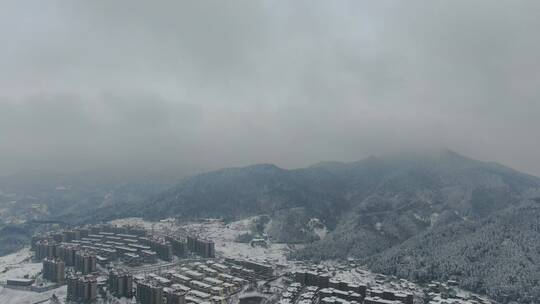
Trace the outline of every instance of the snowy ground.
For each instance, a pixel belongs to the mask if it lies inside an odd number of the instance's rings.
[[[258,247],[252,247],[248,244],[244,243],[238,243],[234,241],[238,235],[249,232],[249,227],[255,216],[227,224],[219,220],[209,220],[202,222],[177,224],[172,220],[165,220],[157,222],[152,222],[146,221],[140,218],[128,218],[111,221],[110,223],[121,226],[130,225],[134,225],[143,227],[156,233],[166,233],[178,231],[194,233],[200,236],[214,241],[217,255],[224,257],[239,258],[255,260],[262,262],[268,262],[274,264],[278,263],[282,264],[286,263],[286,254],[290,251],[289,245],[280,243],[271,243],[268,248]]]
[[[134,218],[127,218],[114,220],[109,222],[110,224],[120,226],[136,226],[144,228],[149,231],[153,231],[157,233],[167,233],[176,231],[179,227],[175,223],[174,219],[168,219],[156,222],[148,221],[144,220],[141,218],[132,217]]]
[[[357,267],[353,268],[338,269],[336,269],[336,273],[335,277],[339,279],[356,283],[366,284],[368,286],[381,288],[398,291],[417,293],[421,293],[421,288],[414,283],[406,280],[397,280],[399,279],[386,280],[387,277],[383,275],[373,273],[368,270],[361,267]]]
[[[391,277],[380,274],[374,273],[363,267],[359,266],[351,266],[341,265],[333,261],[327,261],[321,263],[319,267],[323,267],[335,274],[335,278],[346,281],[364,284],[372,288],[378,288],[415,294],[415,295],[420,296],[423,294],[423,290],[422,286],[410,281],[403,279],[399,279],[395,277]],[[452,288],[457,292],[457,295],[463,298],[468,298],[473,295],[486,301],[489,299],[488,298],[453,286]],[[472,303],[465,300],[453,299],[449,299],[449,303],[460,304]],[[436,297],[433,301],[433,303],[444,302],[440,297]]]
[[[217,255],[227,257],[256,260],[262,262],[286,264],[286,255],[290,250],[289,245],[281,243],[269,243],[268,248],[260,247],[253,247],[249,244],[245,243],[239,243],[235,242],[235,238],[239,235],[249,232],[249,228],[251,221],[255,218],[249,218],[227,224],[220,221],[215,221],[200,223],[189,224],[185,226],[186,230],[194,232],[203,237],[214,241]]]
[[[0,257],[0,282],[3,282],[9,278],[23,278],[26,274],[31,278],[41,271],[42,265],[41,263],[32,263],[31,258],[32,254],[29,247],[26,247],[14,253],[4,256]]]
[[[8,279],[24,278],[26,274],[30,278],[34,278],[42,269],[42,263],[32,263],[31,259],[32,255],[29,246],[14,253],[0,257],[0,282],[4,282]],[[65,286],[41,293],[0,287],[0,304],[28,304],[37,302],[48,299],[54,294],[58,296],[65,296],[66,292],[66,286]]]
[[[67,287],[65,285],[55,289],[40,293],[30,291],[26,291],[7,288],[0,287],[0,303],[5,304],[31,304],[45,300],[50,299],[53,294],[61,298],[65,298],[67,291]]]

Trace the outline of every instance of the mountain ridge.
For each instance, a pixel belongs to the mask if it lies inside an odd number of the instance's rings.
[[[142,209],[140,215],[152,218],[175,215],[181,218],[215,217],[233,220],[248,216],[265,214],[273,219],[267,230],[276,241],[296,242],[303,241],[308,245],[293,254],[293,258],[324,259],[355,257],[361,259],[372,268],[388,274],[396,274],[417,280],[449,278],[436,266],[440,259],[430,256],[430,252],[437,252],[435,248],[421,250],[424,238],[435,240],[449,230],[448,243],[456,244],[469,243],[499,228],[488,220],[503,221],[505,212],[511,214],[507,217],[518,220],[519,206],[540,200],[540,178],[495,163],[478,161],[448,150],[440,153],[395,156],[375,156],[353,162],[321,162],[305,168],[286,170],[268,163],[210,172],[191,178],[158,197]],[[539,271],[534,270],[526,274],[524,279],[514,279],[513,284],[506,284],[508,274],[487,270],[499,265],[498,259],[486,259],[485,265],[478,259],[469,262],[460,275],[453,275],[463,286],[505,301],[522,299],[517,291],[522,286],[530,286],[529,281],[540,275]],[[318,219],[330,230],[325,238],[319,239],[309,231],[308,223],[313,217]],[[410,256],[410,263],[426,274],[418,275],[408,268],[400,266],[406,252],[420,252]],[[525,225],[517,225],[510,235],[519,238],[530,234]],[[469,224],[478,229],[485,224],[487,231],[480,236],[463,229]],[[444,256],[454,266],[464,261],[455,251],[452,256]],[[510,263],[526,263],[527,255],[516,252],[517,257]],[[540,296],[540,291],[531,290],[532,296]],[[423,265],[418,261],[429,261],[430,265]],[[493,250],[492,254],[499,254],[500,250]],[[486,248],[497,248],[492,243]],[[485,277],[474,277],[481,272]],[[540,255],[540,248],[533,258]],[[535,217],[527,216],[530,222]],[[452,231],[463,235],[452,235]]]

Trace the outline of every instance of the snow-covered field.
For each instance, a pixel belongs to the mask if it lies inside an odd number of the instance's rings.
[[[201,236],[214,241],[217,254],[224,257],[238,258],[256,260],[262,262],[278,263],[282,264],[286,263],[286,255],[289,251],[289,245],[280,243],[269,243],[268,248],[260,247],[253,247],[247,243],[239,243],[235,242],[235,238],[239,235],[249,232],[249,226],[254,218],[249,218],[227,224],[220,221],[214,221],[203,223],[186,224],[185,229],[195,232]]]
[[[32,254],[29,247],[26,247],[16,252],[5,256],[0,257],[0,282],[2,282],[9,278],[23,278],[26,274],[30,277],[34,276],[41,271],[42,265],[41,263],[32,263],[31,258]]]
[[[168,219],[156,222],[143,220],[144,219],[134,217],[132,218],[117,219],[109,222],[109,224],[120,226],[136,226],[141,227],[149,231],[153,231],[159,233],[166,233],[176,231],[179,227],[175,223],[174,219]]]
[[[249,228],[252,222],[256,217],[251,217],[227,224],[219,220],[208,220],[203,222],[181,223],[177,224],[172,220],[165,220],[157,222],[152,222],[146,221],[140,218],[128,218],[111,221],[110,223],[121,226],[140,226],[156,233],[168,233],[177,231],[193,233],[207,239],[214,240],[216,252],[218,256],[256,260],[262,262],[286,264],[286,254],[290,251],[289,245],[280,243],[269,243],[268,248],[260,247],[253,247],[249,244],[235,242],[235,238],[239,235],[249,232]]]
[[[54,294],[60,298],[65,298],[67,291],[67,287],[65,285],[55,289],[40,293],[30,291],[26,291],[7,288],[0,287],[0,303],[5,304],[32,304],[41,301],[49,299]]]
[[[0,257],[0,282],[4,282],[8,279],[23,278],[26,274],[30,278],[34,277],[42,270],[42,263],[32,263],[31,258],[32,254],[29,247],[26,247],[14,253]],[[41,293],[0,287],[0,304],[28,304],[37,302],[48,299],[54,294],[58,296],[65,296],[66,292],[66,286],[62,286],[62,287]]]

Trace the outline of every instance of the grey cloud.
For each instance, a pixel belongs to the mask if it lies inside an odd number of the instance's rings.
[[[151,168],[192,166],[205,169],[259,162],[273,162],[286,167],[302,166],[322,160],[356,160],[370,155],[416,148],[449,148],[481,159],[498,161],[535,174],[540,174],[540,166],[537,161],[540,145],[534,134],[539,128],[540,41],[535,32],[540,25],[540,4],[536,1],[481,1],[468,1],[161,1],[157,3],[145,1],[5,1],[0,10],[0,66],[0,174],[25,168],[74,170],[108,166]]]

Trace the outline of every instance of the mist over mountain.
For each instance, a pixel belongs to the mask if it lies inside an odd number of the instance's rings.
[[[182,177],[165,174],[142,174],[101,172],[57,173],[41,171],[23,171],[13,175],[0,177],[0,255],[13,252],[29,244],[32,234],[44,228],[33,221],[57,221],[74,224],[92,223],[119,217],[133,205],[140,205],[176,183]]]
[[[398,210],[402,213],[418,209],[417,219],[435,213],[442,214],[450,212],[461,218],[476,219],[481,218],[521,200],[529,195],[534,197],[535,191],[540,184],[540,179],[494,163],[486,163],[467,158],[451,151],[445,151],[440,153],[420,154],[397,156],[372,157],[352,163],[324,162],[306,168],[289,170],[268,164],[218,170],[187,178],[180,184],[162,193],[153,199],[152,203],[142,207],[141,214],[150,217],[160,217],[165,211],[185,217],[205,217],[234,218],[295,207],[303,207],[314,213],[326,214],[329,219],[341,216],[339,210],[353,211],[363,214],[391,213]]]
[[[25,220],[40,219],[56,219],[76,224],[90,221],[94,218],[102,219],[107,214],[99,214],[99,210],[107,210],[108,215],[114,218],[114,210],[119,205],[126,207],[133,203],[143,203],[176,183],[181,179],[180,175],[132,173],[114,173],[102,171],[92,171],[73,173],[54,173],[42,171],[22,171],[20,173],[0,178],[0,210],[4,210],[3,219],[8,222],[11,217]],[[11,205],[17,208],[7,208]]]

